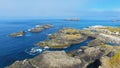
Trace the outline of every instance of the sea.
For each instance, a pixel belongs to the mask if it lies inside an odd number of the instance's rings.
[[[5,68],[5,67],[10,65],[16,61],[18,60],[21,61],[19,60],[29,59],[34,57],[42,53],[40,52],[36,54],[29,54],[29,52],[32,48],[39,48],[43,49],[42,48],[35,45],[36,43],[40,41],[44,41],[49,39],[48,36],[48,34],[52,34],[63,28],[74,28],[82,30],[82,29],[90,26],[99,25],[107,26],[120,27],[120,22],[113,22],[110,20],[88,20],[72,21],[66,21],[62,19],[48,19],[44,20],[16,20],[10,21],[12,20],[8,21],[10,20],[2,21],[0,21],[0,68]],[[32,33],[28,32],[28,29],[30,29],[36,26],[37,25],[43,25],[46,24],[50,24],[54,25],[54,27],[43,31],[39,33]],[[91,39],[89,39],[84,42],[79,44],[77,44],[74,46],[69,47],[64,49],[57,49],[60,50],[66,50],[64,51],[68,52],[72,50],[78,49],[80,46],[84,46],[87,45],[88,41],[89,43]],[[16,38],[8,36],[10,34],[16,32],[22,31],[23,30],[27,32],[28,33],[24,36],[20,37],[16,37]],[[56,49],[48,49],[51,50],[58,50]],[[26,52],[27,50],[28,52]]]

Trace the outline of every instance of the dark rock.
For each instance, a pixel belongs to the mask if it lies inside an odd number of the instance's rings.
[[[95,61],[87,66],[87,68],[98,68],[101,64],[100,60],[98,59],[95,60]]]
[[[116,52],[112,51],[106,55],[109,57],[112,57],[116,54],[114,53]]]

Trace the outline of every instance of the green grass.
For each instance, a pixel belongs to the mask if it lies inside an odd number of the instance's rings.
[[[112,67],[120,65],[120,50],[116,51],[118,52],[110,59],[111,68]]]

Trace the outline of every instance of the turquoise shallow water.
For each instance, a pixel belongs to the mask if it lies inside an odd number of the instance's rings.
[[[64,27],[71,27],[79,29],[82,29],[89,26],[96,25],[113,26],[120,26],[120,22],[103,21],[101,20],[86,20],[76,21],[72,21],[56,20],[26,20],[22,21],[0,21],[0,68],[4,68],[6,66],[11,64],[15,61],[18,60],[22,60],[27,58],[31,58],[37,55],[30,55],[25,52],[25,50],[36,46],[34,44],[40,41],[44,41],[44,40],[48,39],[48,36],[46,35],[57,32],[60,29]],[[55,27],[44,31],[40,33],[30,33],[28,32],[25,36],[17,38],[14,38],[8,37],[8,34],[15,32],[17,32],[23,30],[27,31],[28,29],[33,27],[38,24],[53,24],[54,26]],[[71,47],[66,49],[66,51],[69,51],[76,48],[77,47],[78,49],[77,45],[76,47]],[[85,42],[81,44],[76,44],[79,45],[86,45],[87,43]]]

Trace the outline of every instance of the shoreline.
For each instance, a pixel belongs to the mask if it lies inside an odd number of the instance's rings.
[[[80,60],[80,61],[77,62],[79,63],[75,63],[76,66],[77,64],[77,68],[81,67],[82,68],[86,68],[86,67],[91,65],[92,63],[100,61],[99,62],[101,63],[97,65],[99,66],[97,67],[102,67],[104,68],[104,64],[102,59],[100,58],[106,57],[110,59],[114,57],[118,52],[120,48],[120,46],[112,46],[106,43],[108,43],[108,42],[106,38],[107,37],[105,36],[110,37],[114,38],[115,36],[119,36],[119,35],[118,31],[117,34],[112,34],[111,30],[110,30],[106,27],[108,26],[93,26],[89,27],[87,29],[83,29],[82,32],[80,29],[80,31],[73,28],[68,28],[62,29],[56,33],[55,34],[51,34],[51,39],[46,42],[45,40],[45,45],[47,44],[48,47],[54,44],[55,42],[55,46],[59,47],[61,43],[58,43],[61,42],[67,42],[62,44],[63,45],[69,42],[70,41],[69,45],[70,43],[70,45],[76,42],[78,39],[83,38],[80,36],[85,35],[86,37],[90,37],[95,38],[95,39],[89,42],[87,43],[89,44],[84,44],[87,46],[80,46],[80,48],[73,50],[65,54],[67,54],[66,56],[64,53],[64,57],[76,58]],[[14,63],[9,67],[7,68],[14,68],[16,65],[16,64],[20,64],[24,62],[25,64],[25,67],[24,65],[21,67],[25,68],[27,64],[30,67],[32,63],[32,68],[33,67],[35,66],[39,67],[38,63],[46,63],[44,64],[42,64],[43,68],[44,68],[44,65],[46,65],[46,64],[49,66],[54,68],[54,65],[55,64],[58,63],[62,64],[61,62],[53,61],[54,60],[56,60],[56,58],[53,58],[52,57],[54,57],[54,54],[56,52],[57,52],[56,50],[52,50],[54,51],[49,51],[49,52],[45,51],[41,54],[32,59],[28,60],[20,61],[18,61]],[[40,58],[41,58],[46,58],[44,57],[45,56],[52,56],[48,59],[50,59],[51,61],[46,60],[47,58],[46,59],[42,59],[45,61],[41,61]],[[54,63],[54,64],[53,65],[51,65],[47,64],[47,62]],[[110,60],[107,60],[106,62],[108,63],[110,61],[110,62],[114,60],[114,59]],[[117,30],[115,29],[119,29],[119,28],[109,27],[111,29],[111,28]],[[64,67],[62,68],[64,68],[68,67],[64,65]],[[70,61],[73,59],[69,59],[68,61]],[[71,41],[69,40],[72,40],[73,43],[71,43]],[[32,61],[36,62],[37,63],[33,63]],[[62,51],[58,51],[59,52],[62,53]],[[60,53],[60,56],[58,57],[62,57]],[[118,59],[120,58],[120,57],[115,58]],[[73,66],[72,68],[74,67],[74,64],[71,66]],[[104,36],[101,36],[101,34],[104,35]],[[75,46],[73,45],[72,45],[73,47]],[[62,60],[62,59],[63,58],[59,59]],[[105,31],[108,30],[107,32]],[[66,36],[71,36],[69,37]],[[53,41],[50,40],[55,40]],[[59,42],[58,41],[56,40],[59,40]],[[52,53],[53,54],[53,55],[51,55]],[[59,64],[57,65],[60,66]],[[111,37],[110,35],[111,33]],[[44,56],[43,55],[43,57],[42,56],[43,54]],[[66,58],[66,60],[68,59]],[[29,63],[30,63],[31,63],[30,65]],[[108,64],[106,64],[108,65],[110,64]],[[112,66],[114,66],[113,64]],[[74,40],[76,41],[73,41]],[[48,45],[49,44],[51,45]],[[59,45],[56,45],[57,44]],[[51,53],[51,54],[49,54],[50,53]],[[111,53],[113,54],[110,54]],[[37,59],[38,58],[40,59]],[[38,60],[40,61],[37,61]],[[99,61],[96,61],[97,60]],[[17,65],[18,66],[20,65]]]

